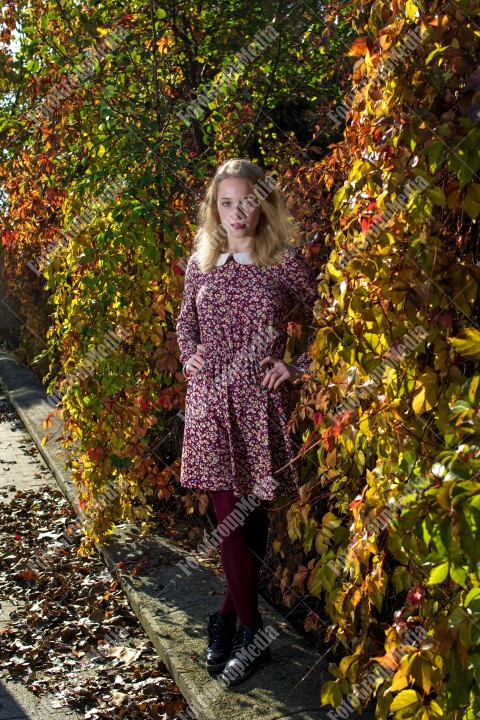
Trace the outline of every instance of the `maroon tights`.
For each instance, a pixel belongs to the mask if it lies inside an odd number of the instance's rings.
[[[257,506],[250,511],[246,507],[242,512],[246,517],[245,521],[233,530],[226,528],[227,537],[221,537],[220,546],[221,559],[227,582],[228,589],[220,611],[222,615],[238,615],[241,624],[254,628],[258,628],[258,576],[266,551],[268,532],[268,512],[270,501],[262,499]],[[235,497],[232,490],[210,492],[215,512],[219,525],[234,509],[242,498]]]

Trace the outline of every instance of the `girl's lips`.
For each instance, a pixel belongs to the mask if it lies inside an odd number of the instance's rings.
[[[244,224],[232,224],[233,228],[238,229],[242,229],[246,227],[246,225]]]

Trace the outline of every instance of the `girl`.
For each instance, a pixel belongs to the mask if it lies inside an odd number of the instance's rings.
[[[209,491],[221,533],[220,553],[228,588],[221,608],[209,617],[206,668],[211,671],[222,671],[229,684],[236,684],[252,674],[260,661],[269,655],[269,645],[255,644],[260,653],[246,655],[246,648],[259,638],[264,627],[258,608],[257,579],[267,545],[269,503],[280,496],[298,496],[298,468],[289,462],[296,454],[286,427],[291,413],[289,380],[293,384],[309,366],[308,350],[293,364],[284,363],[289,317],[299,304],[310,327],[318,288],[315,274],[298,247],[287,241],[297,228],[272,180],[261,168],[248,160],[232,158],[223,163],[217,170],[201,204],[194,252],[187,263],[183,296],[176,329],[184,375],[189,379],[186,397],[180,485]],[[241,624],[236,631],[237,615]]]

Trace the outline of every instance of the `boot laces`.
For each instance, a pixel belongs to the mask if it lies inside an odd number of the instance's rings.
[[[233,622],[225,618],[220,615],[214,615],[209,619],[208,630],[210,636],[219,637],[223,638],[230,634],[232,630],[231,629]]]
[[[236,652],[247,646],[252,643],[256,634],[260,628],[254,630],[246,626],[240,625],[234,637],[233,642],[232,650]]]

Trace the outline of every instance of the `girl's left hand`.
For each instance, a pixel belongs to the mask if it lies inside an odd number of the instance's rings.
[[[304,371],[292,364],[288,364],[277,358],[268,355],[259,362],[260,367],[268,362],[273,364],[272,368],[268,370],[260,386],[269,390],[272,389],[277,389],[279,385],[287,380],[289,380],[293,382],[298,379],[303,375]]]

